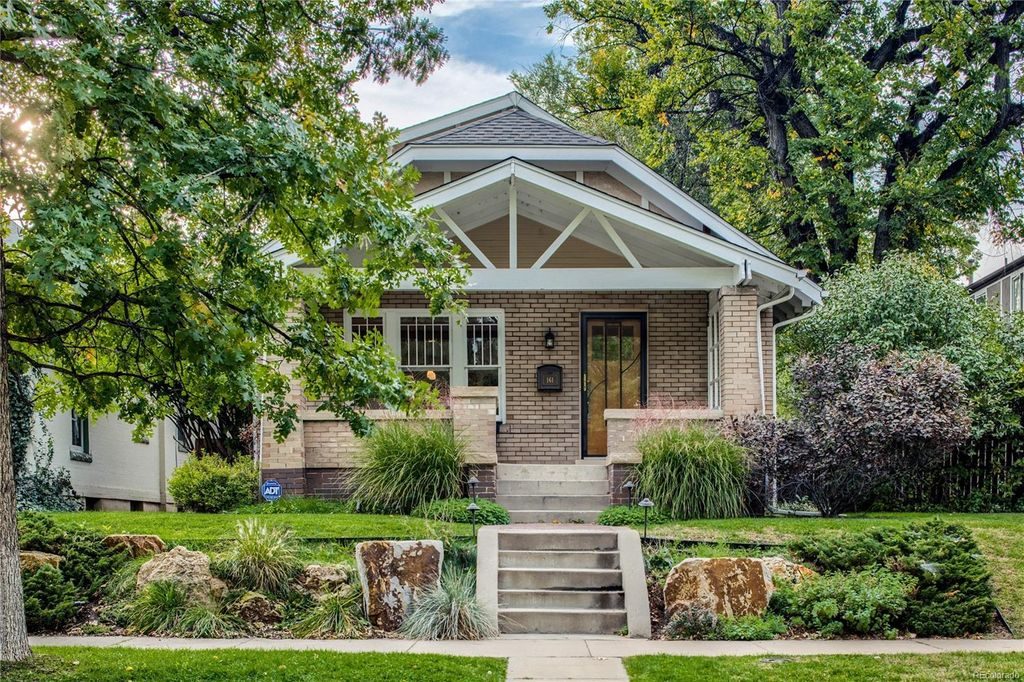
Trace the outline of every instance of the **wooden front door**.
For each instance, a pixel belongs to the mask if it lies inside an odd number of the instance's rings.
[[[626,408],[631,410],[646,402],[646,313],[584,313],[581,318],[582,456],[605,456],[607,452],[607,431],[604,416],[604,409]]]

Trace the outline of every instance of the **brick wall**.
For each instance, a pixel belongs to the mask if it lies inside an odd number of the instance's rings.
[[[505,463],[572,463],[580,457],[580,313],[585,312],[646,312],[648,341],[648,395],[704,406],[707,398],[706,349],[707,294],[700,292],[560,292],[480,293],[466,296],[471,307],[503,309],[505,317],[506,367],[506,418],[497,437],[498,461]],[[556,393],[536,391],[536,367],[542,364],[560,364],[563,368],[563,391]],[[423,307],[421,295],[411,292],[393,292],[384,297],[382,308]],[[543,336],[549,328],[556,334],[556,349],[549,351],[543,348]]]
[[[760,411],[759,379],[757,361],[758,346],[756,325],[757,289],[753,287],[724,287],[719,290],[718,299],[720,322],[719,336],[720,340],[719,355],[721,387],[721,407],[726,416],[751,414]]]

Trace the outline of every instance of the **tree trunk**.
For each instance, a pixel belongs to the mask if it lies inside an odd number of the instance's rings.
[[[7,341],[7,321],[3,242],[0,238],[0,661],[9,662],[24,660],[30,656],[25,618],[17,534],[15,484],[10,423],[11,419]]]

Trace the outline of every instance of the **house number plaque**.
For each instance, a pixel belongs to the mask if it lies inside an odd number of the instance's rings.
[[[542,391],[562,391],[562,367],[559,365],[548,364],[537,367],[537,390]]]

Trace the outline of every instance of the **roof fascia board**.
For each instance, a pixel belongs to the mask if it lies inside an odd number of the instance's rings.
[[[466,287],[466,292],[481,291],[578,291],[582,289],[589,291],[654,290],[713,290],[721,287],[734,285],[740,275],[739,268],[732,266],[716,267],[646,268],[566,268],[472,269]],[[416,290],[415,282],[410,279],[400,285],[401,290]]]

